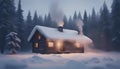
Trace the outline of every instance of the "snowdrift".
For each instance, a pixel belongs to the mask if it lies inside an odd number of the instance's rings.
[[[46,53],[46,55],[36,54],[28,54],[20,55],[22,54],[16,55],[0,55],[0,69],[120,69],[120,60],[119,56],[120,58],[120,53],[114,53],[116,52],[107,53],[104,52],[100,53],[90,53],[78,54],[80,53],[72,54],[51,54],[47,55]]]

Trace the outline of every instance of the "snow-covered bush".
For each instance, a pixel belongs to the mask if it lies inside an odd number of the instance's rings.
[[[17,48],[21,48],[20,47],[19,43],[21,42],[20,38],[17,37],[17,33],[13,32],[11,32],[6,36],[7,44],[8,48],[10,49],[10,53],[13,54],[17,53],[16,49],[17,51]]]

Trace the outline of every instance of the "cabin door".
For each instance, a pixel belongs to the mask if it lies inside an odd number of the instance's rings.
[[[46,53],[46,48],[47,46],[46,41],[39,41],[39,53]]]

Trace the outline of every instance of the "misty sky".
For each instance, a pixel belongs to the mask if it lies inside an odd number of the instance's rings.
[[[32,15],[34,14],[35,10],[36,10],[38,14],[44,16],[46,14],[48,14],[49,10],[50,7],[52,3],[57,2],[59,3],[59,5],[63,11],[64,13],[67,17],[72,16],[73,16],[75,10],[76,11],[77,11],[78,14],[79,10],[83,16],[84,9],[85,10],[86,10],[88,14],[91,13],[93,6],[98,13],[100,13],[97,11],[99,11],[101,6],[103,5],[104,1],[106,1],[107,5],[110,11],[111,9],[112,0],[27,0],[22,0],[22,8],[24,11],[24,16],[26,17],[27,14],[29,10],[31,11]],[[15,3],[17,7],[18,1],[19,0],[15,0]]]

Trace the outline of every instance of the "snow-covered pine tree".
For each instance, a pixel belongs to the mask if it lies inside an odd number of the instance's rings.
[[[15,31],[15,25],[16,21],[15,23],[16,17],[14,16],[16,16],[14,2],[14,0],[0,0],[0,50],[2,54],[4,52],[5,42],[5,35],[6,35],[11,31]]]
[[[17,50],[15,49],[22,47],[18,44],[21,42],[20,38],[18,38],[17,33],[13,32],[11,32],[6,36],[7,46],[10,46],[7,48],[10,48],[10,54],[16,54],[17,52]]]

